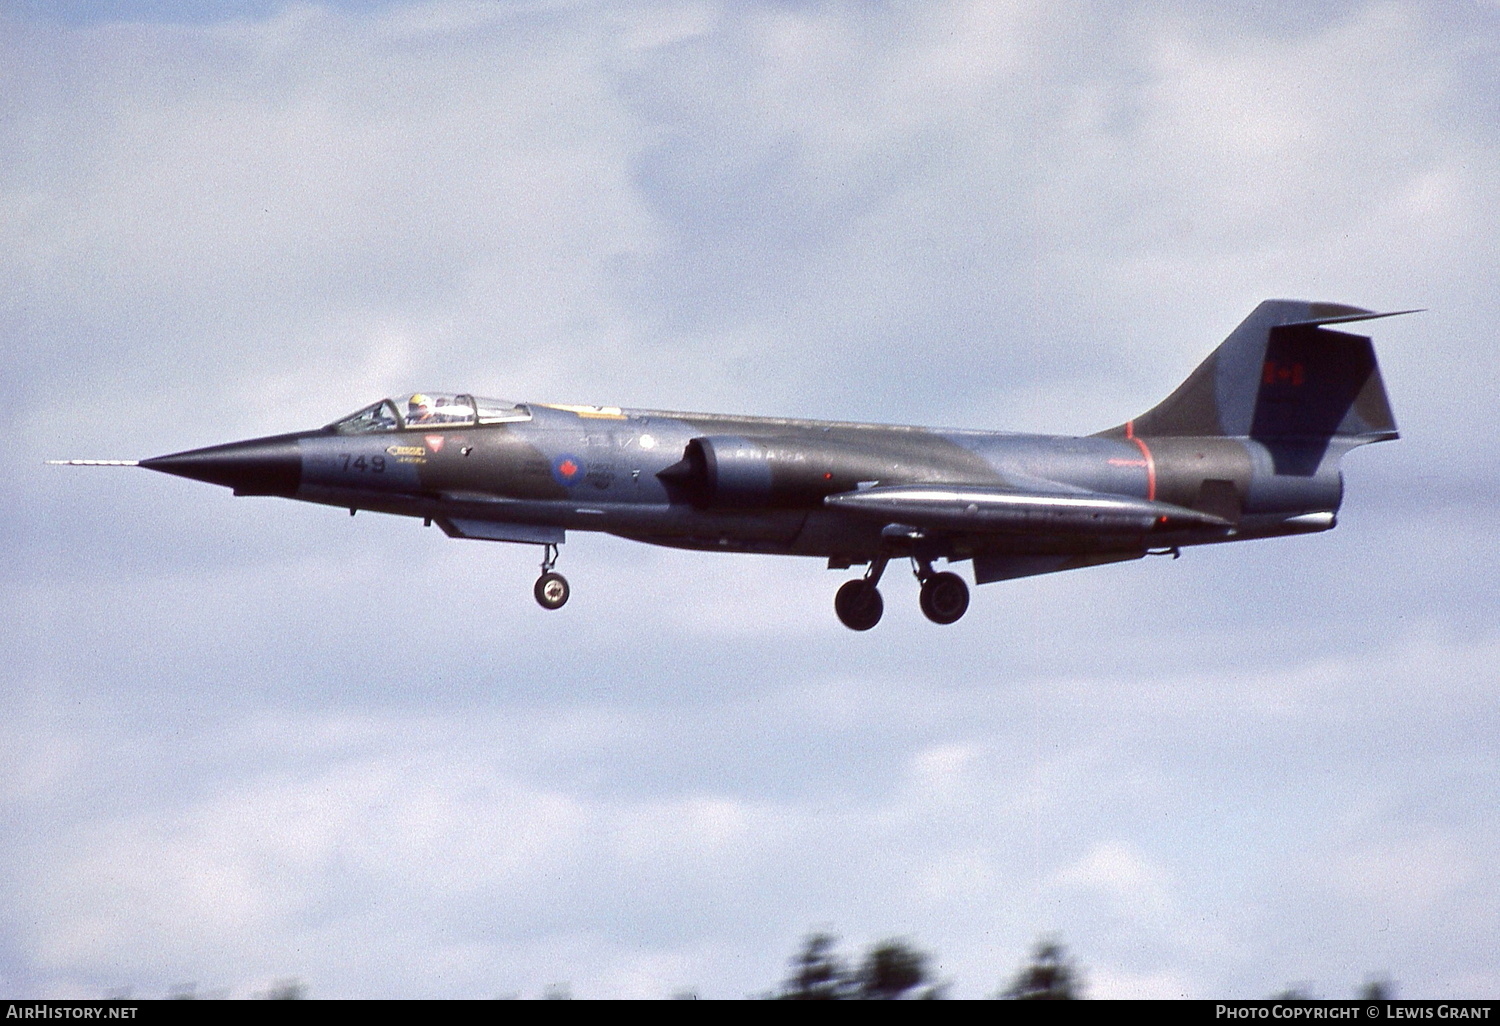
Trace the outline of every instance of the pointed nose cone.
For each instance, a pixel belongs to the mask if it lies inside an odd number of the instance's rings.
[[[301,477],[301,459],[295,434],[213,446],[144,460],[139,465],[149,469],[232,488],[236,495],[265,495],[291,497],[299,488]]]

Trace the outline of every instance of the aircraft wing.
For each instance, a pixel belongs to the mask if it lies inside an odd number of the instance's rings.
[[[1112,533],[1193,528],[1227,528],[1233,525],[1222,517],[1172,504],[1128,496],[1086,492],[1021,491],[987,486],[939,485],[888,485],[829,495],[824,500],[826,506],[858,515],[926,529],[989,533]]]

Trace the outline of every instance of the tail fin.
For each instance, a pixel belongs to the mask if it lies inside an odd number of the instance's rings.
[[[1248,437],[1269,442],[1327,443],[1336,437],[1355,445],[1399,437],[1369,337],[1327,330],[1324,325],[1373,319],[1417,311],[1378,313],[1344,305],[1284,300],[1264,300],[1166,400],[1134,420],[1101,435]]]

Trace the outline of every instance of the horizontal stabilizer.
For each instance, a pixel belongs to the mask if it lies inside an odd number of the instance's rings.
[[[1377,312],[1359,308],[1327,303],[1313,303],[1308,305],[1310,316],[1306,319],[1284,322],[1281,327],[1310,326],[1318,326],[1337,323],[1348,323],[1372,320],[1417,313],[1426,312],[1424,307],[1397,311]]]
[[[1068,493],[1022,492],[980,487],[933,485],[891,485],[826,496],[826,506],[860,515],[923,528],[975,532],[1112,533],[1193,528],[1229,528],[1231,522],[1212,514],[1167,503],[1128,496],[1082,492]]]

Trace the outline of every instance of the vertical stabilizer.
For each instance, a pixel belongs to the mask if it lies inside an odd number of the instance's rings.
[[[1264,300],[1166,400],[1131,422],[1104,433],[1145,437],[1180,436],[1250,437],[1269,442],[1326,442],[1336,437],[1358,444],[1397,438],[1397,431],[1370,338],[1326,329],[1325,325],[1395,316],[1337,304],[1282,300]]]

